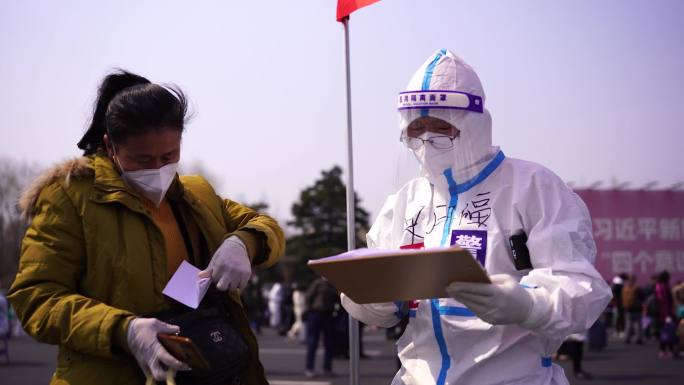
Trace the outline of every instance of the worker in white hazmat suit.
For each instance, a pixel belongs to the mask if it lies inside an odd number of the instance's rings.
[[[567,335],[589,329],[611,298],[610,290],[593,265],[596,252],[588,210],[582,201],[551,171],[534,163],[505,157],[500,148],[491,146],[491,116],[484,106],[485,96],[479,79],[471,67],[448,50],[440,50],[431,56],[418,70],[398,98],[401,138],[420,163],[422,175],[410,181],[388,198],[367,236],[368,247],[388,249],[424,248],[457,245],[469,251],[486,268],[492,284],[452,283],[445,290],[451,298],[419,299],[405,303],[356,304],[342,293],[342,303],[349,314],[366,324],[387,327],[394,325],[408,312],[409,325],[397,344],[401,366],[392,384],[568,384],[562,368],[552,363],[550,358]]]

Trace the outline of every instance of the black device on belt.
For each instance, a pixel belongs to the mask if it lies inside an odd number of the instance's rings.
[[[511,248],[514,264],[517,270],[525,270],[534,268],[532,267],[529,250],[526,244],[527,239],[527,235],[523,232],[509,237],[509,244]]]

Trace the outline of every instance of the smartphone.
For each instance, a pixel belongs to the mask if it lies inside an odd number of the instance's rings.
[[[210,368],[209,364],[201,352],[196,345],[190,338],[176,335],[162,333],[158,333],[157,338],[167,351],[177,359],[189,365],[192,369],[209,370]]]

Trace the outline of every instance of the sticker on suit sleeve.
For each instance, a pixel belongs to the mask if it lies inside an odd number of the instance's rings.
[[[468,250],[478,261],[483,267],[485,265],[487,242],[487,230],[453,230],[451,236],[451,245],[456,245],[465,250]]]
[[[412,318],[416,317],[419,305],[419,300],[410,300],[409,303],[409,317]]]

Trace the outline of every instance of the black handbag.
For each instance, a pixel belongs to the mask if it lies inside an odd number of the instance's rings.
[[[176,375],[176,384],[181,385],[217,385],[240,384],[239,375],[247,367],[249,358],[249,350],[247,345],[226,308],[216,297],[216,293],[207,293],[206,297],[197,309],[192,309],[177,303],[169,310],[155,314],[151,316],[170,324],[178,325],[180,329],[179,336],[191,338],[209,364],[209,370],[194,369],[189,371],[178,371]]]
[[[178,371],[176,375],[176,385],[235,385],[240,383],[239,375],[248,365],[250,356],[248,347],[225,303],[225,293],[220,293],[212,284],[197,309],[193,309],[173,300],[171,309],[150,316],[167,323],[176,325],[180,327],[180,336],[190,338],[199,349],[209,365],[209,370],[194,369],[189,371]],[[188,255],[192,257],[193,251],[189,235],[183,219],[175,205],[171,206],[184,240]],[[209,257],[202,260],[208,261]]]

